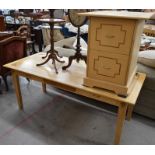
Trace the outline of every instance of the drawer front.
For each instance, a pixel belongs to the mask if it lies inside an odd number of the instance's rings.
[[[126,78],[128,67],[128,56],[120,54],[116,54],[100,51],[95,51],[93,52],[89,51],[88,67],[87,72],[87,76],[94,79],[99,80],[103,80],[111,82],[118,84],[122,84],[125,85],[126,83]]]
[[[122,54],[129,55],[131,49],[133,38],[134,31],[135,25],[135,20],[124,19],[102,18],[96,18],[92,17],[91,20],[90,26],[89,46],[90,49],[101,50],[105,50],[112,53],[118,53]]]

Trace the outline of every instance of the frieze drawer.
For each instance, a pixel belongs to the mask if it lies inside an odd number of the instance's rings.
[[[93,52],[90,51],[90,53],[91,60],[88,61],[89,70],[88,75],[88,77],[98,80],[104,80],[115,83],[120,84],[125,84],[126,82],[126,74],[128,63],[128,57],[124,55],[116,54],[105,52],[95,51],[96,55],[92,54]]]

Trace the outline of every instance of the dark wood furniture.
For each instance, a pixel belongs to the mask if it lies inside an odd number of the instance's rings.
[[[27,38],[26,44],[27,42],[27,48],[31,46],[32,48],[32,52],[31,50],[30,54],[35,54],[36,52],[34,42],[35,44],[34,38],[34,34],[31,34],[31,30],[29,26],[27,25],[22,25],[24,26],[19,27],[17,31],[15,31],[15,34],[18,36],[24,37],[23,36]]]
[[[40,12],[36,13],[32,13],[34,12],[28,14],[26,15],[32,19],[32,20],[36,20],[41,18],[43,15],[43,13],[38,13]]]
[[[32,36],[32,40],[34,37],[35,44],[37,44],[39,48],[40,53],[42,51],[43,41],[42,30],[38,28],[36,28],[34,27],[38,25],[31,24],[32,23],[37,23],[37,21],[31,21],[33,20],[30,21],[30,25],[28,25],[31,29],[31,33],[35,35],[33,38]],[[24,26],[28,24],[19,24],[15,23],[17,24],[13,23],[6,23],[6,30],[16,31],[22,26]]]
[[[3,65],[5,65],[7,63],[17,60],[26,56],[26,39],[25,37],[13,36],[11,37],[10,37],[1,41],[0,42],[0,77],[1,75],[3,79],[6,86],[6,88],[7,92],[9,88],[8,87],[7,80],[7,76],[10,72],[10,70],[6,68],[3,67]]]
[[[0,32],[0,41],[4,39],[8,38],[14,35],[14,32],[12,31],[2,31],[4,32]]]
[[[59,23],[64,23],[65,21],[61,19],[54,19],[54,10],[51,9],[50,11],[50,15],[51,19],[40,19],[38,20],[44,23],[49,23],[51,31],[50,30],[51,42],[51,49],[48,51],[47,52],[45,56],[41,58],[43,58],[43,59],[47,58],[45,61],[39,64],[36,65],[38,66],[43,65],[49,61],[51,58],[52,60],[52,64],[54,65],[55,71],[57,74],[58,72],[56,66],[55,60],[56,61],[62,63],[63,63],[65,62],[58,59],[61,58],[56,50],[54,50],[54,38],[53,40],[54,35],[53,31],[54,27],[54,24]]]
[[[43,45],[43,40],[42,29],[41,28],[37,28],[33,27],[31,33],[32,31],[32,34],[36,35],[34,36],[35,44],[38,45],[39,51],[40,53],[42,51]]]
[[[76,52],[74,56],[70,56],[69,59],[69,61],[67,65],[62,67],[63,70],[65,70],[69,67],[71,66],[73,60],[76,60],[78,63],[81,59],[82,60],[86,61],[84,62],[87,63],[87,56],[82,55],[81,52],[80,37],[80,27],[86,23],[87,19],[87,17],[83,16],[78,16],[77,12],[78,13],[86,12],[88,10],[80,9],[70,9],[69,8],[68,13],[69,20],[72,24],[73,25],[78,28],[77,36],[77,40],[76,49],[75,47]]]
[[[0,31],[5,31],[6,27],[5,28],[5,23],[4,16],[0,16]]]
[[[6,30],[11,31],[9,30],[14,31],[15,31],[20,27],[24,25],[27,25],[25,24],[10,23],[6,23]]]

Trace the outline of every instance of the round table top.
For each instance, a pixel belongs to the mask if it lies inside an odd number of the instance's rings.
[[[50,19],[38,19],[38,21],[40,21],[44,23],[62,23],[66,21],[62,19],[58,19],[52,18]]]

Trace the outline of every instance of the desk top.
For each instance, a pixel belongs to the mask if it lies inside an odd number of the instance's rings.
[[[134,19],[155,19],[155,13],[151,12],[136,12],[120,11],[93,11],[95,12],[91,12],[79,13],[79,15],[84,16],[88,16],[103,17],[117,18],[121,18]]]
[[[50,81],[59,84],[61,84],[62,88],[66,87],[66,89],[63,89],[77,94],[92,98],[97,100],[104,101],[106,102],[107,100],[113,103],[119,102],[124,102],[130,104],[135,104],[140,91],[142,86],[145,79],[145,74],[139,73],[138,75],[137,81],[133,90],[128,97],[124,98],[118,96],[112,92],[107,91],[107,90],[96,88],[91,88],[84,86],[83,85],[83,79],[86,75],[86,65],[84,61],[81,61],[78,63],[74,60],[70,68],[66,71],[62,70],[62,66],[67,64],[68,62],[68,58],[61,58],[65,60],[65,64],[57,63],[56,64],[59,73],[57,75],[55,72],[54,67],[50,61],[44,65],[38,67],[35,65],[44,61],[41,57],[46,55],[44,54],[46,53],[41,52],[16,61],[5,65],[3,66],[11,69],[18,72],[19,73],[25,73],[33,76],[38,77],[47,81]],[[106,99],[106,100],[103,99],[107,98]]]

